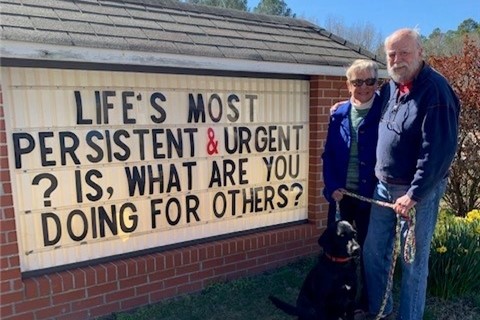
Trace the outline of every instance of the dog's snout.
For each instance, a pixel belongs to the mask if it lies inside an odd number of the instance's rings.
[[[348,244],[349,250],[350,251],[352,255],[359,255],[360,253],[360,249],[361,249],[359,244],[355,239],[351,239]]]

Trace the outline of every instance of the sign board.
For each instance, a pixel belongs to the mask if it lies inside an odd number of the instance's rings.
[[[24,68],[2,68],[2,84],[10,171],[22,271],[31,271],[215,236],[307,219],[308,133],[309,82],[303,80],[223,77],[215,76]]]

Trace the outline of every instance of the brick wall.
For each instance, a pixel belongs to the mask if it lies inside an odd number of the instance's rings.
[[[10,179],[8,166],[3,99],[0,85],[0,201],[0,316],[2,320],[23,319],[91,319],[115,312],[128,310],[184,294],[200,291],[211,283],[231,280],[264,272],[318,251],[317,239],[326,222],[327,205],[322,196],[322,175],[321,158],[329,117],[329,107],[341,97],[348,97],[343,77],[316,76],[311,79],[310,108],[310,156],[308,214],[309,223],[295,226],[191,246],[175,250],[126,259],[24,279],[21,276]]]

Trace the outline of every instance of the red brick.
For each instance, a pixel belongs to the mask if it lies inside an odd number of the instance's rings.
[[[243,261],[245,258],[246,260],[246,253],[239,253],[237,254],[225,257],[225,264],[235,263]]]
[[[168,269],[170,270],[159,271],[155,273],[151,274],[148,275],[149,281],[159,281],[164,280],[164,279],[173,277],[175,274],[175,269]]]
[[[83,311],[71,312],[70,313],[60,316],[56,317],[55,320],[70,320],[74,319],[76,320],[85,319],[89,319],[89,312],[86,310],[81,310]]]
[[[236,270],[235,265],[222,265],[224,266],[220,266],[216,268],[214,268],[215,275],[216,274],[227,274]]]
[[[155,258],[152,256],[150,255],[145,258],[146,262],[145,271],[147,273],[151,273],[156,271],[155,262]]]
[[[11,183],[5,182],[7,183],[2,183],[2,187],[3,187],[4,194],[8,194],[8,195],[12,194],[12,190]]]
[[[79,290],[74,290],[58,294],[52,296],[52,301],[53,305],[56,305],[69,302],[83,299],[86,297],[84,289],[77,289]]]
[[[82,269],[77,269],[69,271],[73,276],[74,283],[74,287],[77,288],[85,287],[86,284],[85,273]]]
[[[136,285],[140,285],[145,283],[149,280],[147,280],[147,275],[139,275],[141,276],[132,277],[125,279],[121,280],[119,283],[119,288],[124,289],[122,288],[126,288],[135,287]]]
[[[140,285],[135,287],[135,295],[140,295],[147,294],[163,289],[163,283],[161,282],[155,282],[153,283],[149,282],[142,285]]]
[[[214,274],[214,273],[213,269],[209,269],[201,271],[200,271],[193,273],[192,272],[189,276],[189,281],[195,281],[204,279],[212,277]]]
[[[264,256],[266,254],[267,250],[266,248],[261,248],[263,249],[254,250],[247,252],[247,258],[252,258]]]
[[[1,317],[0,319],[5,320],[22,320],[31,319],[35,319],[35,316],[33,312],[19,313],[15,312],[15,315],[9,316],[11,317],[5,318]]]
[[[17,292],[12,292],[6,293],[2,292],[1,295],[1,303],[2,305],[6,305],[11,303],[15,303],[21,301],[22,299],[22,292],[20,291],[15,291]]]
[[[99,265],[94,268],[95,274],[95,284],[102,284],[106,282],[107,282],[107,268],[103,265]]]
[[[94,297],[91,297],[80,300],[74,301],[71,304],[71,308],[72,312],[83,310],[86,310],[99,305],[104,304],[104,296],[98,296]]]
[[[0,292],[3,293],[9,292],[12,291],[11,282],[9,281],[4,281],[0,282]]]
[[[114,263],[116,267],[117,280],[120,279],[126,278],[127,276],[127,266],[125,262],[123,261],[118,261]]]
[[[108,315],[114,312],[122,311],[120,307],[120,303],[116,301],[108,304],[103,304],[93,308],[90,311],[90,316],[92,317],[96,317]],[[122,310],[125,311],[127,310]]]
[[[167,268],[166,265],[166,259],[164,255],[162,254],[157,254],[155,257],[155,269],[158,270],[163,270]]]
[[[128,310],[141,306],[145,305],[149,303],[149,300],[148,295],[136,296],[131,295],[133,296],[132,297],[128,299],[124,300],[120,302],[121,308],[124,310]]]
[[[207,259],[207,250],[206,246],[200,246],[198,250],[199,261],[200,259],[201,261]]]
[[[54,273],[46,276],[49,278],[50,286],[50,292],[54,294],[59,293],[60,293],[63,291],[62,284],[62,278],[58,273]]]
[[[3,302],[0,306],[0,319],[4,319],[8,316],[12,315],[13,313],[13,309],[12,304],[3,304]]]
[[[48,297],[43,297],[39,298],[26,300],[19,302],[15,305],[15,311],[16,313],[20,313],[38,310],[46,307],[50,307],[51,305],[51,299]]]
[[[174,268],[174,260],[172,255],[167,253],[167,254],[162,253],[161,256],[163,256],[164,269],[167,269]]]
[[[175,274],[178,275],[193,273],[198,271],[199,269],[200,271],[200,265],[197,263],[194,264],[182,266],[175,268]]]
[[[38,291],[39,296],[46,296],[50,295],[51,291],[50,286],[50,281],[48,277],[44,276],[40,277],[36,277],[35,280],[37,281]]]
[[[38,319],[50,319],[55,318],[62,315],[68,314],[70,311],[70,307],[69,303],[64,305],[58,305],[43,309],[35,311],[35,314]]]
[[[183,285],[178,286],[177,289],[177,294],[179,295],[196,292],[201,291],[203,287],[202,284],[203,283],[199,281],[197,282],[191,283],[187,283]]]
[[[103,295],[110,292],[113,292],[118,289],[118,285],[117,282],[108,282],[110,283],[106,283],[99,285],[92,286],[87,288],[87,296],[91,297],[99,295]]]
[[[0,145],[0,157],[6,157],[8,154],[7,150],[7,146],[5,145]],[[3,203],[2,204],[3,206]]]
[[[150,295],[150,302],[153,303],[157,302],[170,298],[174,297],[176,294],[176,287],[171,287],[173,288],[166,288],[163,290],[158,291],[156,292],[152,292]]]
[[[15,212],[13,208],[5,208],[5,206],[4,205],[3,211],[4,219],[3,221],[9,220],[7,221],[13,222],[13,228],[11,229],[5,229],[5,231],[15,231]],[[0,227],[1,225],[1,220],[0,222]]]
[[[24,296],[26,299],[30,299],[35,298],[39,296],[38,285],[38,283],[33,279],[25,279],[24,282]]]
[[[75,288],[74,281],[74,275],[70,272],[68,271],[64,271],[66,272],[61,273],[62,285],[63,291],[68,291]]]
[[[135,259],[137,266],[137,274],[145,274],[147,269],[147,265],[146,258],[144,257],[139,257]]]
[[[180,285],[188,281],[188,277],[187,275],[183,275],[183,276],[174,277],[174,278],[165,279],[164,283],[166,288],[171,287],[175,287]]]
[[[129,259],[125,261],[126,265],[127,277],[131,277],[137,275],[137,273],[138,273],[136,260],[132,259]]]
[[[104,266],[106,269],[106,280],[107,282],[116,281],[117,279],[116,265],[110,262],[106,264],[104,264]]]
[[[97,274],[96,269],[90,266],[83,268],[85,275],[85,286],[89,286],[96,285],[97,283],[97,277],[96,279]]]
[[[134,288],[127,288],[129,289],[120,290],[110,293],[106,294],[106,297],[105,301],[106,303],[110,303],[116,301],[120,301],[128,298],[134,295]]]
[[[215,258],[217,259],[213,259],[202,262],[202,269],[207,269],[216,267],[220,265],[224,264],[224,259],[222,258]]]
[[[0,257],[0,270],[3,270],[9,268],[9,259],[6,257]]]
[[[256,261],[252,259],[248,260],[245,260],[237,263],[236,267],[241,270],[248,269],[254,267],[256,265]]]
[[[18,255],[15,255],[8,257],[8,260],[9,268],[19,268],[20,264],[19,256]]]
[[[15,220],[13,219],[3,219],[5,220],[0,220],[0,232],[4,232],[13,231],[15,230]],[[3,248],[4,244],[0,248],[1,253],[2,251],[2,255],[6,255],[3,250],[5,250]],[[18,249],[16,250],[12,250],[10,254],[18,254]],[[7,198],[7,196],[0,196],[0,200],[2,200],[5,198]]]
[[[199,252],[197,248],[193,249],[192,249],[190,253],[190,260],[193,264],[194,263],[199,261]]]

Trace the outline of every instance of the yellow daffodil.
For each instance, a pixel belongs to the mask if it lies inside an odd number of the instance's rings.
[[[469,222],[473,222],[475,220],[480,220],[480,210],[476,209],[467,213],[467,216],[464,218]]]
[[[436,250],[437,252],[442,254],[446,252],[447,252],[447,248],[444,246],[440,246],[442,247],[438,247]]]

